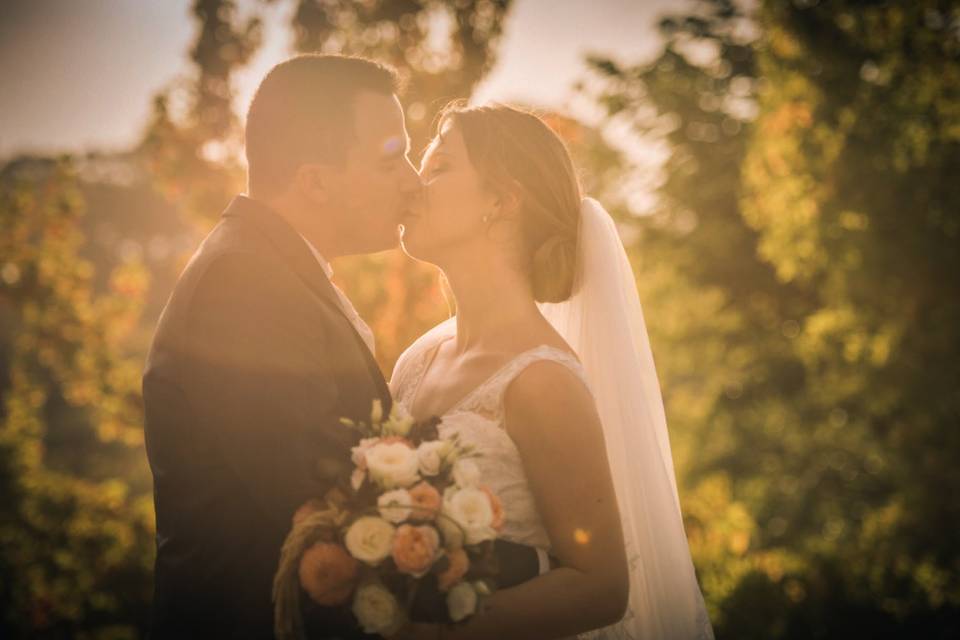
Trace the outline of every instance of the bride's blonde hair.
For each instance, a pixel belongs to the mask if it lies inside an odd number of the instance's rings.
[[[532,113],[504,104],[469,107],[462,101],[455,101],[444,108],[437,118],[437,132],[448,121],[455,123],[461,131],[471,163],[489,187],[497,193],[519,191],[521,223],[525,250],[534,296],[538,302],[562,302],[571,296],[575,271],[581,200],[581,187],[568,150],[561,138],[542,120]]]

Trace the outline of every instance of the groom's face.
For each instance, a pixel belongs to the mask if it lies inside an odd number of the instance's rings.
[[[355,140],[348,148],[345,163],[329,176],[327,209],[337,228],[338,240],[344,254],[376,252],[396,246],[398,239],[398,226],[420,193],[420,179],[408,158],[410,140],[406,131],[403,111],[396,96],[363,91],[357,95],[354,106],[355,124]]]

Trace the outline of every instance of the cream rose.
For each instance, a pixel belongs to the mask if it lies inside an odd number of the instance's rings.
[[[417,450],[420,473],[425,476],[435,476],[439,474],[443,467],[443,465],[452,448],[452,443],[446,440],[436,440],[421,443]]]
[[[365,456],[367,468],[372,479],[386,489],[409,486],[419,481],[419,464],[416,450],[404,442],[379,442],[366,450]]]
[[[464,531],[464,544],[471,545],[496,538],[496,532],[493,526],[494,514],[489,497],[483,490],[474,488],[456,489],[450,486],[444,493],[444,513],[461,525]]]
[[[458,622],[474,614],[477,606],[477,594],[472,584],[468,582],[460,582],[451,588],[447,594],[446,601],[450,617],[454,622]]]
[[[391,592],[379,583],[373,582],[360,586],[355,593],[352,610],[365,633],[386,636],[393,635],[403,625],[404,619],[403,613],[399,603]]]
[[[398,489],[386,492],[379,497],[377,502],[380,515],[386,520],[395,524],[403,523],[410,516],[413,503],[413,499],[408,491],[404,489]]]
[[[353,557],[370,565],[375,566],[391,554],[395,530],[394,526],[382,518],[374,516],[365,516],[359,518],[351,524],[346,533],[344,541],[347,548]]]
[[[475,462],[467,457],[456,461],[453,467],[453,478],[456,484],[462,488],[472,488],[479,485],[481,476],[479,468]]]

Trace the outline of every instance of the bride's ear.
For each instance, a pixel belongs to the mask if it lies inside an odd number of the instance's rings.
[[[498,192],[494,202],[495,210],[495,217],[500,218],[511,218],[519,213],[522,201],[520,193],[520,185],[514,181],[509,187]]]
[[[330,177],[326,165],[311,163],[309,164],[301,164],[297,169],[294,176],[294,187],[302,194],[314,202],[322,204],[328,202],[330,195]]]

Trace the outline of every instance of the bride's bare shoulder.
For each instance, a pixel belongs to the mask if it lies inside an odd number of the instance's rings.
[[[553,359],[536,360],[516,376],[507,389],[504,398],[504,408],[507,428],[521,425],[527,436],[550,434],[555,436],[569,428],[581,429],[593,423],[599,424],[594,399],[581,374],[577,370],[576,357],[569,351],[565,351],[564,361]]]

